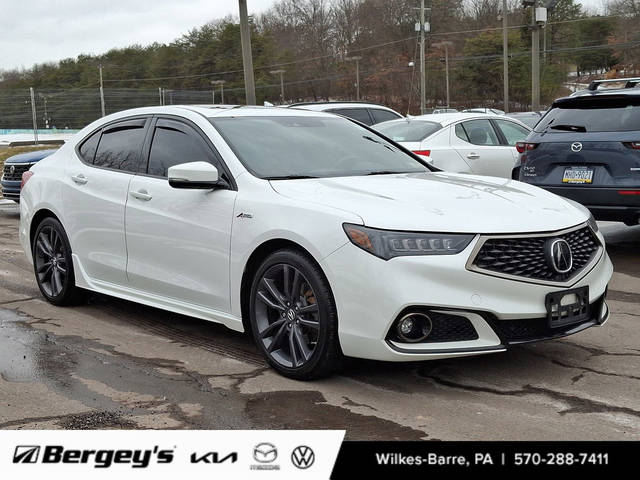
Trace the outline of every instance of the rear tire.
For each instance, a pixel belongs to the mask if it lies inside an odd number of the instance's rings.
[[[39,289],[47,301],[58,306],[72,305],[84,300],[86,291],[76,286],[72,257],[72,253],[68,238],[60,222],[51,216],[41,221],[36,230],[33,240],[32,250],[34,270]]]
[[[283,249],[275,252],[265,259],[256,272],[250,294],[250,323],[254,339],[270,366],[286,377],[301,380],[309,380],[328,376],[340,368],[343,358],[338,339],[338,323],[336,307],[328,281],[319,266],[308,256],[294,249]]]

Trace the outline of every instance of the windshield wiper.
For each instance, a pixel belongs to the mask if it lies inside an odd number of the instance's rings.
[[[363,174],[366,176],[375,175],[384,175],[393,174],[412,173],[410,172],[391,171],[387,170],[382,170],[378,171],[374,171]]]
[[[374,143],[376,143],[388,149],[393,152],[397,151],[396,150],[392,148],[392,147],[373,138],[369,136],[365,135],[363,135],[363,138],[370,141]]]
[[[559,125],[555,125],[548,127],[555,130],[560,130],[578,132],[585,132],[587,131],[585,126],[579,125],[557,124]]]
[[[304,175],[286,175],[284,176],[278,176],[268,177],[265,179],[270,180],[284,180],[303,179],[309,179],[320,178],[316,176]]]

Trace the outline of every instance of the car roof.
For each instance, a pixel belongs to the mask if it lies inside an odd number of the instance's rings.
[[[496,117],[505,117],[501,115],[481,113],[471,112],[459,112],[455,113],[428,114],[412,117],[412,120],[425,120],[439,123],[445,126],[455,123],[462,120],[479,119],[496,119]]]
[[[288,106],[288,108],[303,109],[307,110],[322,111],[337,109],[362,108],[373,108],[385,110],[401,115],[394,110],[386,106],[372,103],[362,102],[311,102],[307,103],[296,103]]]
[[[41,150],[28,152],[17,154],[7,158],[4,163],[24,163],[41,160],[57,151],[57,149],[47,149],[45,150]]]

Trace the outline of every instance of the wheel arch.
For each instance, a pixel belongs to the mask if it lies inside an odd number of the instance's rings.
[[[324,272],[320,264],[310,251],[295,241],[283,238],[273,238],[262,243],[255,248],[249,257],[244,268],[240,285],[240,302],[242,323],[245,332],[250,332],[249,309],[251,286],[254,276],[261,263],[271,254],[279,250],[287,248],[299,251],[305,255],[316,264],[324,274]]]
[[[32,251],[33,249],[33,242],[36,230],[39,224],[45,219],[50,217],[55,219],[62,224],[60,218],[52,211],[46,208],[41,208],[34,214],[31,220],[29,232],[29,246]]]

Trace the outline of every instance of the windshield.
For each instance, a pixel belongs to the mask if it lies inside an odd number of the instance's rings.
[[[442,128],[440,124],[435,122],[421,121],[401,121],[399,122],[390,122],[377,125],[373,128],[387,137],[397,142],[419,142]]]
[[[577,99],[571,102],[567,102],[551,109],[535,127],[535,132],[599,132],[632,131],[640,130],[640,102],[636,99],[605,99],[595,98],[593,99]]]
[[[344,118],[293,116],[254,117],[237,117],[209,118],[210,122],[220,133],[246,168],[253,174],[263,179],[282,179],[287,178],[353,176],[393,173],[429,172],[428,167],[372,132]]]

